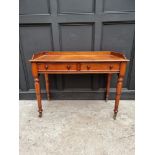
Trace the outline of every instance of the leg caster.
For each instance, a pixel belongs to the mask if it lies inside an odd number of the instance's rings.
[[[105,101],[108,102],[108,97],[106,97]]]
[[[42,110],[41,113],[40,111],[38,116],[41,117],[42,117]]]
[[[117,114],[117,112],[114,112],[113,119],[116,120]]]

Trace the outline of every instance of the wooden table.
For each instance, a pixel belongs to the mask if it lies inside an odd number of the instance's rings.
[[[108,100],[110,87],[110,82],[112,75],[112,74],[117,73],[118,77],[116,89],[116,93],[114,111],[114,117],[112,118],[116,119],[122,87],[123,83],[123,79],[125,75],[127,62],[129,61],[122,53],[107,51],[75,51],[69,52],[65,51],[61,52],[55,51],[44,51],[33,55],[31,60],[30,61],[32,65],[32,74],[34,78],[35,88],[37,101],[38,103],[38,107],[39,117],[42,117],[42,113],[43,109],[42,110],[41,96],[41,92],[39,78],[40,73],[45,75],[46,88],[47,96],[48,100],[50,100],[50,96],[49,83],[48,74],[107,74],[106,97],[106,101]]]

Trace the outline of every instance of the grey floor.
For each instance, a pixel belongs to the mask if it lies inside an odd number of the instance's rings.
[[[31,101],[19,101],[20,113],[20,120],[19,125],[20,133],[20,155],[134,155],[134,101],[120,101],[119,114],[118,112],[117,120],[114,121],[112,117],[113,115],[113,111],[114,101],[108,101],[108,103],[100,100],[63,100],[43,101],[43,108],[44,110],[42,118],[38,118],[37,108],[36,101],[35,100]]]

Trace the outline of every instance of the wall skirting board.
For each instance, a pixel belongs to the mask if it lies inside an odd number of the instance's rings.
[[[103,90],[98,91],[80,90],[79,91],[75,90],[76,91],[68,90],[63,90],[61,91],[53,90],[51,94],[53,100],[101,100],[99,99],[103,100],[105,97],[105,91]],[[35,91],[33,88],[32,90],[26,91],[20,91],[19,95],[19,99],[22,100],[35,100],[36,98]],[[123,89],[121,97],[122,100],[134,100],[135,98],[135,90],[131,90]],[[115,90],[113,89],[110,90],[110,95],[109,100],[114,100],[115,98]],[[46,91],[44,90],[42,90],[42,98],[45,99],[46,99]]]

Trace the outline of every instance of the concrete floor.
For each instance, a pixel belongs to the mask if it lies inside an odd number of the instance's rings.
[[[112,117],[113,115],[113,109],[114,101],[108,101],[108,103],[100,100],[63,100],[43,101],[43,108],[44,110],[42,118],[38,118],[37,107],[35,100],[31,101],[25,101],[21,100],[19,105],[20,109],[20,120],[19,124],[20,134],[20,155],[134,155],[134,101],[120,101],[119,114],[118,112],[117,120],[114,121]]]

